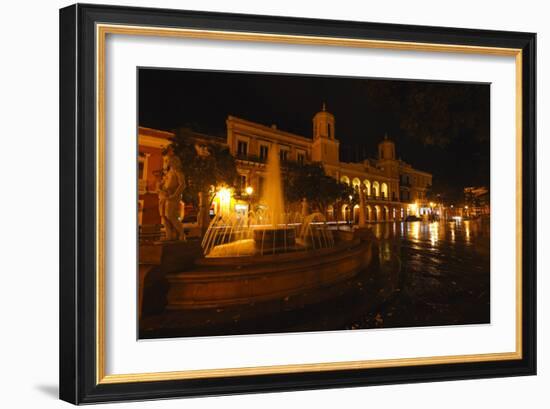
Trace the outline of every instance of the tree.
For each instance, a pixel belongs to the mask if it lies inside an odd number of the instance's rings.
[[[199,210],[197,221],[204,233],[209,223],[209,209],[216,194],[217,187],[224,187],[231,188],[235,187],[238,177],[236,162],[226,146],[215,141],[198,140],[189,129],[185,128],[177,132],[170,146],[176,156],[180,159],[185,177],[186,185],[181,197],[185,202],[194,204]]]
[[[328,205],[341,200],[349,200],[349,196],[355,197],[355,192],[351,187],[334,179],[326,174],[322,165],[318,163],[302,164],[290,162],[285,164],[285,171],[286,177],[284,185],[284,192],[287,203],[291,203],[298,202],[305,199],[315,208],[324,213]]]

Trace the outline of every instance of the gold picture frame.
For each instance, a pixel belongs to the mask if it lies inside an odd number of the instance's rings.
[[[93,271],[94,291],[86,292],[86,310],[93,304],[95,313],[86,323],[86,347],[63,350],[63,338],[74,339],[73,329],[78,326],[75,319],[85,307],[83,300],[76,298],[69,302],[63,298],[67,289],[62,290],[62,309],[71,323],[62,328],[62,359],[74,362],[73,371],[62,370],[61,398],[74,403],[110,400],[183,396],[209,393],[203,386],[191,387],[185,381],[217,382],[229,378],[244,383],[244,391],[264,390],[261,377],[287,375],[306,376],[323,373],[334,382],[335,374],[349,371],[361,374],[360,383],[369,384],[365,379],[373,369],[386,370],[405,367],[411,369],[422,366],[445,368],[444,380],[465,376],[460,370],[471,371],[473,377],[482,376],[482,369],[493,369],[495,376],[519,373],[534,373],[534,295],[532,289],[535,277],[533,252],[534,230],[532,205],[526,209],[524,205],[534,193],[533,168],[525,165],[525,158],[532,160],[531,146],[534,142],[534,129],[532,115],[534,104],[532,85],[534,78],[534,35],[522,33],[500,33],[499,41],[494,41],[484,32],[472,33],[455,29],[441,29],[435,31],[413,26],[400,36],[412,39],[393,39],[391,24],[380,27],[379,38],[364,38],[374,28],[365,23],[356,23],[356,35],[352,37],[337,35],[341,25],[323,20],[317,23],[316,34],[290,34],[284,31],[296,30],[304,20],[276,18],[268,23],[253,16],[243,17],[253,25],[265,25],[265,31],[248,31],[236,26],[229,14],[220,24],[219,15],[207,15],[212,21],[199,28],[195,26],[205,13],[173,12],[178,23],[165,24],[161,12],[150,9],[116,8],[97,6],[72,6],[61,11],[62,60],[77,66],[74,71],[75,83],[63,83],[62,87],[70,88],[80,81],[86,89],[84,97],[94,97],[94,118],[86,118],[96,128],[81,134],[62,127],[61,143],[78,144],[78,138],[89,138],[92,134],[96,154],[83,160],[87,166],[93,167],[93,187],[86,187],[96,192],[94,210],[89,216],[95,223],[93,268],[87,271],[86,282],[92,283],[89,271]],[[151,36],[301,45],[314,45],[395,50],[477,54],[515,57],[516,71],[516,227],[516,339],[515,352],[427,357],[270,366],[146,373],[107,374],[105,370],[106,351],[105,334],[105,137],[105,45],[108,35]],[[75,100],[64,99],[62,90],[62,116],[78,130]],[[177,381],[170,394],[160,388],[144,396],[139,394],[139,384],[157,384]],[[74,291],[85,283],[77,279],[84,272],[62,266],[61,281],[73,276],[70,287]],[[81,207],[69,188],[61,193],[68,206]],[[74,158],[62,157],[62,169],[78,174],[74,167]],[[62,220],[62,236],[74,235],[75,227]],[[84,62],[76,62],[77,49],[89,58]],[[240,390],[233,384],[226,389],[221,388],[219,394]],[[422,33],[431,41],[418,41],[413,33]],[[70,373],[78,370],[83,373],[71,380]],[[280,383],[280,388],[269,386],[275,390],[293,389]],[[139,24],[139,19],[157,22],[153,24]],[[86,387],[74,388],[75,382],[82,382]],[[80,38],[76,35],[76,26],[84,33]],[[325,387],[330,384],[319,381],[317,387]],[[90,334],[90,321],[94,324],[94,333]],[[77,85],[72,91],[76,95],[80,92]],[[88,64],[80,72],[78,64]],[[357,380],[351,376],[349,385]],[[80,107],[81,112],[91,108]],[[453,35],[456,42],[448,41]],[[530,253],[524,254],[526,245]],[[237,29],[223,28],[232,25]]]

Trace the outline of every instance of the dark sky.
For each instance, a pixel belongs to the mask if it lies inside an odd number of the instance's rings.
[[[229,72],[147,69],[140,68],[139,73],[139,125],[170,131],[181,126],[189,126],[198,131],[220,136],[225,136],[225,118],[230,114],[267,125],[277,124],[278,128],[309,137],[312,133],[312,118],[325,101],[328,110],[336,116],[336,136],[341,142],[341,160],[353,161],[368,157],[376,157],[377,145],[386,132],[396,143],[397,156],[419,169],[433,173],[433,190],[444,194],[452,200],[459,200],[463,186],[489,185],[490,85],[485,84],[390,80],[274,74],[273,75]]]

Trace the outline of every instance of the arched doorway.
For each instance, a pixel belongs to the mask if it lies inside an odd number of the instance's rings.
[[[380,206],[376,205],[374,207],[373,217],[373,221],[380,221],[381,211]]]
[[[342,213],[342,219],[348,223],[351,221],[351,210],[349,205],[348,204],[344,204],[342,207],[341,211]]]
[[[330,204],[327,208],[327,220],[329,221],[333,221],[334,219],[334,207],[331,205]]]
[[[384,206],[383,209],[383,220],[385,221],[389,221],[390,216],[389,209],[387,206]]]
[[[360,207],[359,205],[355,205],[353,208],[353,220],[354,224],[359,224],[360,212]]]

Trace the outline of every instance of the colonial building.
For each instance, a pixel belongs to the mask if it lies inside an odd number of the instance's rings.
[[[276,149],[280,156],[281,161],[294,161],[299,163],[316,162],[321,163],[325,170],[326,174],[357,189],[362,187],[365,195],[365,216],[367,221],[382,221],[403,220],[407,215],[422,216],[431,214],[433,207],[429,202],[427,196],[432,184],[432,174],[414,168],[409,164],[397,159],[395,143],[386,136],[378,144],[378,157],[374,159],[367,159],[359,163],[353,163],[340,161],[340,143],[337,138],[335,116],[324,107],[313,118],[313,131],[311,137],[296,134],[279,129],[276,125],[267,126],[230,115],[226,120],[227,136],[226,143],[231,153],[237,160],[237,166],[240,177],[239,186],[228,205],[238,212],[246,212],[250,202],[262,195],[265,177],[265,163],[270,150]],[[154,188],[157,178],[155,172],[161,169],[160,153],[174,135],[170,133],[139,127],[140,188],[141,218],[144,224],[150,222],[149,209],[153,207],[154,200],[149,200],[147,194],[154,194]],[[329,220],[359,221],[359,205],[347,204],[339,205],[339,208],[329,207],[327,216]],[[227,198],[220,198],[214,202],[212,211],[217,213],[222,205],[219,200],[227,202]],[[197,138],[206,140],[209,136],[197,134]]]
[[[409,164],[397,159],[395,143],[386,137],[378,144],[378,159],[366,159],[360,163],[341,162],[339,156],[339,141],[336,136],[335,117],[323,107],[313,118],[313,133],[311,138],[278,129],[276,125],[267,126],[232,116],[227,117],[227,143],[231,152],[238,160],[238,170],[241,177],[241,186],[249,186],[261,196],[264,174],[264,163],[270,149],[278,149],[281,160],[285,161],[308,162],[318,162],[322,164],[327,174],[341,181],[357,188],[362,186],[366,196],[366,216],[369,221],[399,220],[409,215],[423,216],[433,211],[426,197],[432,185],[432,174],[415,169]],[[343,204],[340,209],[329,208],[328,219],[349,220],[358,218],[358,204],[352,210],[349,204]]]

